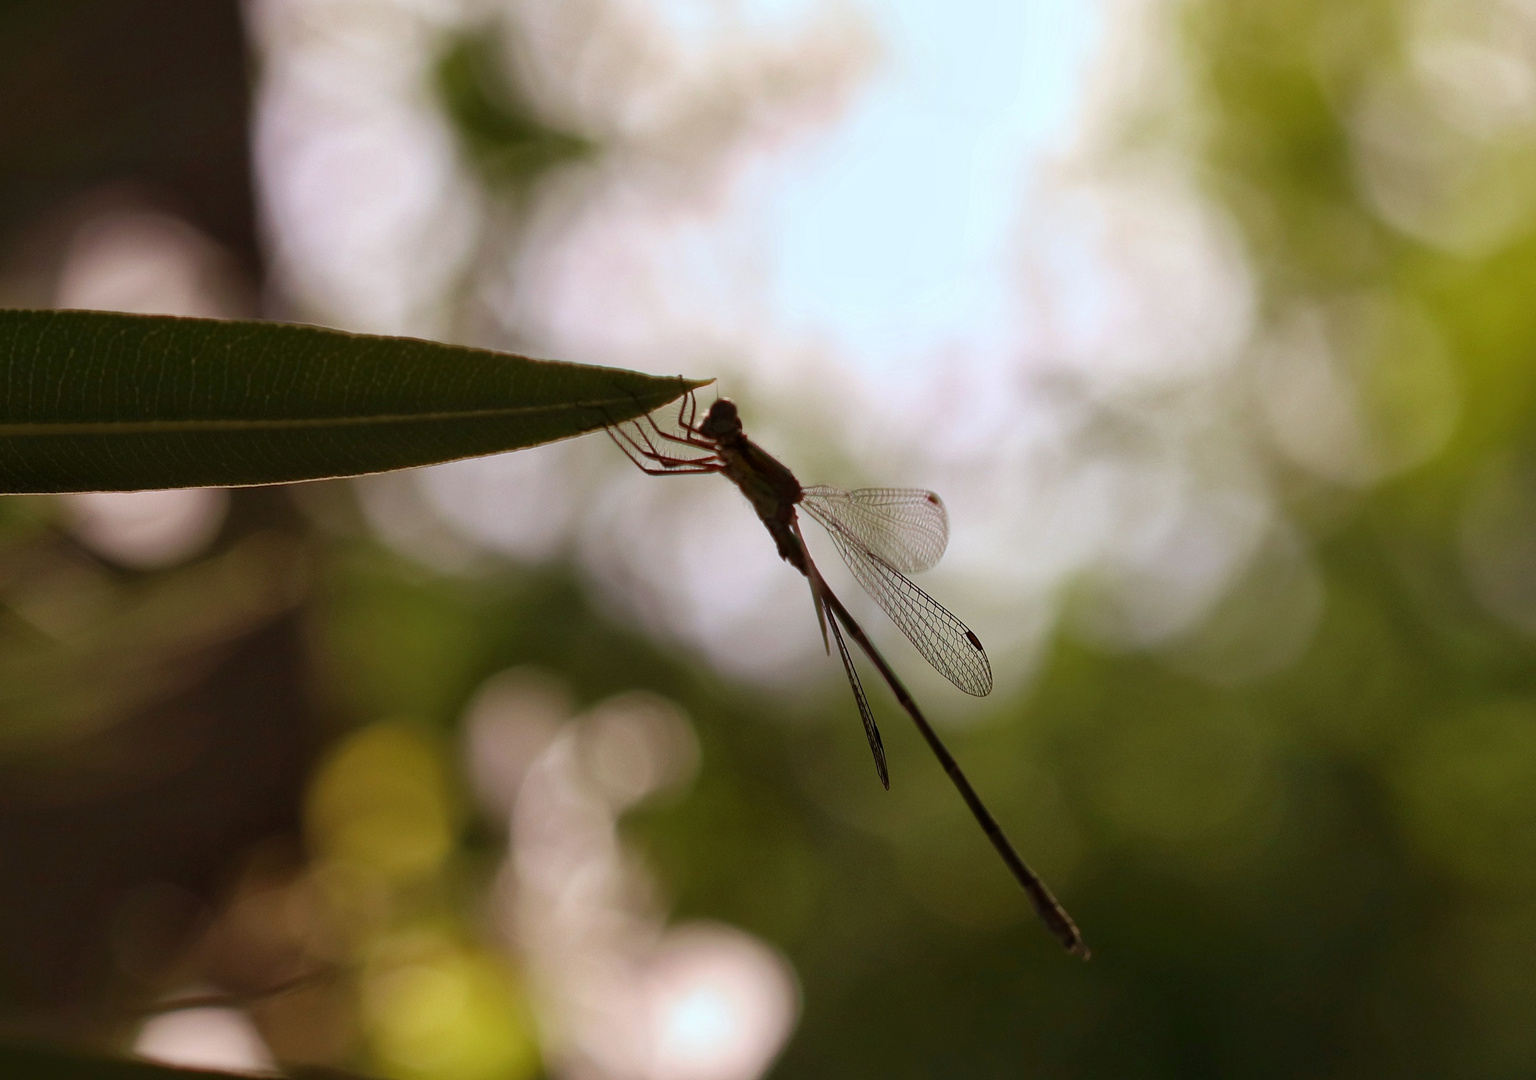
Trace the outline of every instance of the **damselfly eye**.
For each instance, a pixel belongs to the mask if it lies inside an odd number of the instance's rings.
[[[737,409],[732,401],[722,398],[714,402],[699,430],[707,437],[716,439],[732,434],[740,433],[742,429]]]

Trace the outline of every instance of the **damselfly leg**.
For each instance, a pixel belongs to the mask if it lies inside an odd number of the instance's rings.
[[[605,429],[610,437],[636,466],[649,475],[682,475],[722,471],[724,467],[714,444],[699,434],[695,425],[696,415],[695,395],[691,391],[684,395],[678,414],[678,425],[687,435],[675,435],[662,429],[652,414],[647,414],[640,420],[606,425]],[[707,451],[703,456],[687,457],[667,453],[659,447],[647,429],[647,424],[660,439]]]

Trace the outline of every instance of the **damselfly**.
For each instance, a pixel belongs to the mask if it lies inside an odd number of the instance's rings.
[[[992,672],[981,642],[962,622],[905,576],[934,566],[948,545],[948,517],[938,495],[924,490],[871,488],[848,491],[825,486],[803,487],[789,469],[746,437],[734,402],[717,399],[698,423],[696,398],[690,391],[679,406],[677,433],[664,430],[652,417],[608,428],[610,436],[641,470],[654,475],[722,473],[745,494],[775,541],[781,557],[807,577],[825,645],[835,642],[857,704],[881,782],[889,788],[888,766],[879,731],[843,633],[855,639],[919,730],[1005,864],[1027,894],[1040,917],[1068,950],[1086,958],[1089,952],[1076,925],[1042,880],[1023,861],[899,678],[818,572],[799,528],[797,506],[823,525],[857,580],[932,665],[960,689],[978,697],[991,691]],[[667,444],[690,448],[670,453]]]

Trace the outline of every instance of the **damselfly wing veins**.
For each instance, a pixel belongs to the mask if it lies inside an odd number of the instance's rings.
[[[654,475],[722,473],[744,493],[774,540],[781,557],[807,577],[823,637],[835,643],[856,701],[881,783],[889,787],[888,767],[880,733],[843,633],[858,644],[919,730],[983,830],[1046,924],[1067,950],[1085,958],[1090,954],[1075,923],[1043,882],[1020,857],[897,675],[820,575],[801,534],[797,511],[801,509],[823,526],[856,579],[929,662],[961,690],[980,697],[992,689],[992,671],[980,640],[955,616],[905,576],[934,566],[948,545],[948,518],[939,496],[925,490],[877,488],[848,491],[824,486],[803,487],[789,469],[745,436],[736,406],[729,399],[717,399],[699,422],[696,399],[690,391],[679,406],[676,432],[665,430],[652,416],[608,428],[610,436],[640,469]]]

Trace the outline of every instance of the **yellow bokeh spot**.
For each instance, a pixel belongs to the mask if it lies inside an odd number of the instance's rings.
[[[453,804],[441,758],[435,746],[424,736],[400,724],[380,723],[353,734],[335,750],[312,784],[308,809],[310,840],[323,857],[367,866],[394,880],[432,872],[443,863],[453,844]]]
[[[508,971],[487,957],[440,942],[424,948],[416,946],[373,964],[364,980],[364,1014],[370,1048],[379,1072],[404,1080],[520,1080],[537,1072],[538,1055],[527,1013]]]

